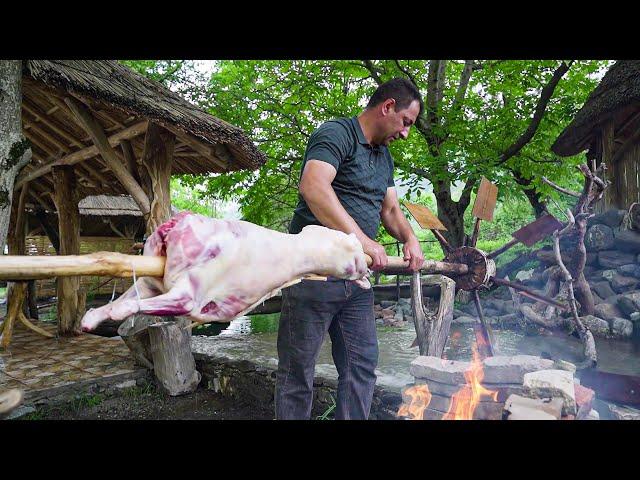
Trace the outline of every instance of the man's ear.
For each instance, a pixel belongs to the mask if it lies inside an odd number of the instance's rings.
[[[396,103],[395,99],[391,98],[386,100],[382,103],[382,114],[385,116],[389,114],[392,110],[395,111],[395,107]]]

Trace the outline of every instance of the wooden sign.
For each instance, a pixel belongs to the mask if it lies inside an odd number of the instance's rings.
[[[474,217],[479,218],[483,220],[492,221],[497,199],[498,188],[494,185],[483,176],[478,190],[472,213]]]
[[[440,220],[432,213],[428,207],[404,201],[403,203],[417,222],[423,229],[438,230],[447,230]]]

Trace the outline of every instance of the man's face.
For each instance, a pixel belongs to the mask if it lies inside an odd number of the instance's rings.
[[[396,111],[396,107],[395,100],[391,99],[386,107],[386,114],[382,133],[381,144],[388,146],[395,140],[407,138],[411,127],[415,122],[419,114],[420,108],[419,103],[416,99],[406,108]]]

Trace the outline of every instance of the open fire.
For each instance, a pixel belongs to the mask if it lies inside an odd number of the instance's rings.
[[[498,398],[498,392],[487,389],[481,385],[484,375],[482,360],[475,345],[473,345],[473,360],[469,368],[464,374],[466,382],[459,391],[453,394],[448,411],[443,415],[442,420],[471,420],[478,405],[483,397],[489,397],[496,402]],[[424,412],[429,406],[432,396],[427,385],[423,384],[408,388],[404,392],[410,399],[409,403],[403,403],[396,416],[413,420],[424,420]]]

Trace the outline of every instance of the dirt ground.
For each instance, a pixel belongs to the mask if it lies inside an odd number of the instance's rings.
[[[210,390],[200,389],[191,394],[177,397],[170,397],[158,391],[151,385],[144,387],[131,388],[116,395],[107,397],[99,394],[77,397],[74,401],[60,405],[42,407],[20,419],[22,420],[269,420],[273,419],[273,412],[227,398]]]

